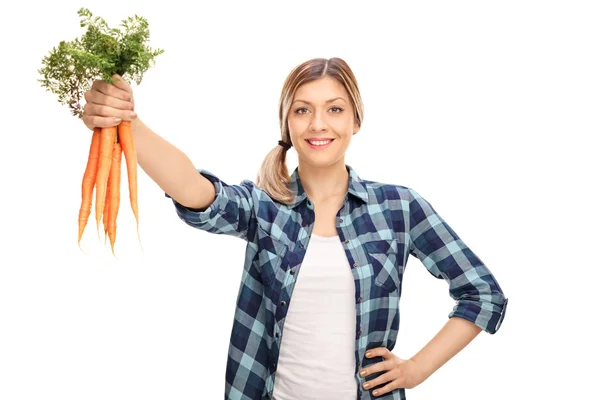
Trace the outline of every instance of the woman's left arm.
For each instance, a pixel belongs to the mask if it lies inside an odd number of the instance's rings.
[[[409,203],[410,221],[409,242],[408,246],[410,254],[418,258],[424,265],[431,275],[439,279],[443,279],[449,284],[449,294],[457,302],[449,314],[448,318],[459,317],[473,323],[486,332],[492,334],[496,333],[502,324],[506,311],[508,300],[496,279],[490,270],[474,252],[458,235],[426,199],[413,189],[409,189]]]
[[[365,356],[369,358],[379,356],[385,360],[362,369],[360,376],[365,377],[378,372],[384,372],[383,374],[373,379],[365,381],[362,385],[364,389],[371,390],[377,386],[385,385],[373,390],[373,395],[380,396],[399,388],[406,388],[411,389],[421,384],[427,379],[438,369],[459,352],[481,332],[482,328],[463,318],[457,317],[451,317],[445,325],[434,338],[429,341],[416,355],[407,360],[401,359],[384,346],[368,350]]]
[[[416,354],[411,359],[417,364],[420,375],[420,383],[427,379],[437,370],[469,344],[483,329],[471,322],[459,317],[451,317],[437,334]]]
[[[376,397],[398,388],[413,388],[421,383],[461,350],[482,331],[492,334],[496,333],[502,324],[506,311],[508,300],[497,281],[489,269],[456,233],[426,199],[413,189],[409,189],[408,207],[410,223],[408,252],[420,260],[432,276],[446,281],[449,286],[449,294],[457,302],[448,315],[448,321],[436,336],[414,356],[409,360],[400,359],[386,347],[371,348],[364,355],[368,358],[378,356],[383,357],[383,361],[370,365],[361,371],[360,376],[366,377],[376,372],[386,372],[376,378],[365,381],[362,385],[364,389],[371,389],[379,385],[386,385],[373,391]]]

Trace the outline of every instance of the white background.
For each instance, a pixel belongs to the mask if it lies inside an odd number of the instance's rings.
[[[77,9],[86,7],[115,27],[124,19],[137,13],[150,21],[150,47],[166,49],[134,90],[138,114],[151,128],[187,153],[197,167],[209,170],[231,185],[255,177],[264,156],[279,140],[277,104],[285,76],[298,64],[313,57],[340,57],[347,61],[357,77],[365,104],[365,123],[346,154],[346,161],[365,179],[410,186],[423,195],[493,272],[510,301],[503,326],[495,336],[483,333],[421,385],[407,392],[408,399],[596,399],[598,345],[596,295],[598,276],[598,146],[600,75],[598,10],[593,1],[478,1],[377,3],[373,2],[158,2],[106,1],[17,2],[3,8],[1,19],[2,63],[0,173],[2,177],[0,264],[0,399],[217,399],[223,396],[228,345],[246,243],[236,238],[209,234],[184,225],[159,187],[139,169],[140,228],[143,252],[138,244],[124,174],[115,258],[96,236],[93,212],[82,243],[85,254],[76,246],[81,180],[89,150],[90,131],[36,81],[43,56],[61,41],[82,36]],[[401,328],[395,353],[405,359],[415,354],[444,324],[453,305],[445,282],[433,278],[416,258],[410,258],[403,288]],[[287,153],[290,173],[298,165],[293,148]]]

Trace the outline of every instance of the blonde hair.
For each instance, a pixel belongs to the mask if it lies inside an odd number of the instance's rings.
[[[364,113],[364,108],[356,79],[352,71],[346,62],[339,58],[314,58],[296,66],[287,77],[284,83],[279,102],[279,119],[281,134],[281,140],[291,144],[287,120],[293,98],[298,88],[303,84],[323,78],[327,76],[335,79],[342,84],[348,93],[354,109],[354,116],[359,128],[362,124]],[[290,204],[294,198],[288,185],[290,180],[286,162],[286,149],[278,144],[266,156],[259,170],[256,180],[256,185],[266,192],[273,199],[285,204]]]

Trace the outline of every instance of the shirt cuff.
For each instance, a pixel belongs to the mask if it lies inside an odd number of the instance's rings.
[[[475,324],[488,333],[493,334],[498,331],[504,319],[508,302],[508,298],[504,298],[502,305],[478,302],[471,300],[459,300],[448,317],[459,317],[467,320]]]
[[[181,204],[171,197],[168,193],[164,192],[166,198],[170,198],[173,202],[180,217],[187,217],[189,220],[190,214],[194,216],[194,220],[198,223],[212,218],[226,205],[227,201],[226,197],[219,195],[223,193],[223,186],[220,179],[214,174],[204,169],[197,169],[198,173],[199,173],[213,183],[215,190],[215,198],[211,204],[204,210],[187,207]]]

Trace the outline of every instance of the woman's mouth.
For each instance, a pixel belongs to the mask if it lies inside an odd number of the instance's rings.
[[[330,145],[334,140],[335,139],[319,140],[316,141],[308,140],[309,139],[305,140],[311,149],[317,150],[321,150],[326,148],[330,146]]]

